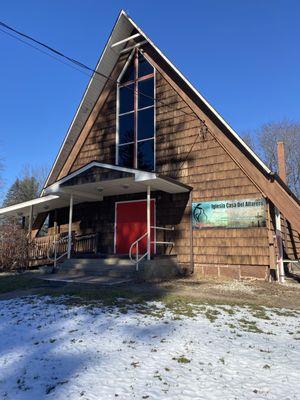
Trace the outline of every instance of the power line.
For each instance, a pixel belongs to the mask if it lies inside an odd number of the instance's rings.
[[[91,77],[91,75],[79,69],[74,66],[67,63],[66,63],[60,59],[45,51],[44,51],[36,46],[33,45],[4,30],[0,28],[0,31],[5,34],[30,47],[40,52],[41,53],[50,57],[64,65],[65,65],[85,75]]]
[[[25,38],[63,58],[76,65],[77,66],[82,68],[113,82],[117,84],[120,83],[117,80],[106,75],[71,57],[70,57],[48,45],[22,32],[17,30],[1,21],[0,20],[0,25],[9,30],[20,36]],[[135,89],[128,86],[123,86],[132,91],[136,94],[139,94],[150,99],[160,103],[165,106],[168,107],[174,111],[173,107],[172,107],[161,100],[159,100],[140,91]],[[62,62],[56,57],[51,56],[50,54],[42,50],[15,36],[10,34],[10,36],[28,45],[45,54],[50,56],[58,61]],[[205,122],[198,117],[199,116],[195,116],[194,112],[188,113],[181,109],[176,111],[179,111],[188,116],[192,116],[194,120],[199,120],[203,123]],[[9,33],[2,30],[1,31],[8,34]],[[69,65],[68,63],[64,65]]]
[[[91,75],[79,69],[79,67],[96,75],[94,77],[100,76],[116,84],[119,84],[118,80],[104,74],[73,58],[66,55],[60,51],[14,28],[0,21],[0,25],[6,29],[14,33],[14,35],[0,28],[0,31],[17,40],[25,44],[67,66],[87,75],[91,78]],[[181,112],[186,115],[193,118],[190,120],[197,120],[201,122],[202,126],[204,126],[209,133],[209,129],[205,123],[200,117],[196,116],[194,112],[190,113],[185,112],[183,109],[176,110],[170,105],[161,100],[157,100],[157,99],[131,87],[127,85],[128,86],[122,86],[132,91],[136,94],[139,94],[163,105],[170,108],[172,111],[176,111]],[[70,62],[72,64],[76,65],[76,67],[72,65],[66,63],[57,57],[18,37],[15,34],[20,36],[30,41],[63,58]],[[197,133],[196,138],[187,154],[186,158],[182,162],[180,168],[181,168],[189,156],[195,145],[199,137]]]

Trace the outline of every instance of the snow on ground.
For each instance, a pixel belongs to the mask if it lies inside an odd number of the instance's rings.
[[[159,303],[125,306],[104,307],[92,305],[70,306],[61,299],[31,297],[0,302],[0,398],[5,400],[64,399],[106,399],[214,399],[281,399],[300,399],[300,329],[298,312],[279,309],[264,309],[256,310],[238,307],[184,304],[179,303],[171,308]]]

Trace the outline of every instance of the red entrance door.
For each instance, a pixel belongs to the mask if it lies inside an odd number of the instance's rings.
[[[128,254],[131,244],[147,232],[147,203],[145,199],[141,201],[135,201],[116,203],[116,245],[115,250],[117,254]],[[147,239],[146,237],[139,242],[139,254],[142,255],[147,251]],[[151,226],[154,226],[155,222],[154,214],[155,210],[155,200],[151,200]],[[154,241],[154,229],[151,229],[151,241]],[[154,245],[150,245],[152,254],[154,250]],[[133,249],[133,253],[135,253],[135,249]]]

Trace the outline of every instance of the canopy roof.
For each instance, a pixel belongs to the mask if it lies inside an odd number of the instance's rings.
[[[126,194],[139,193],[145,193],[148,185],[154,191],[163,191],[172,194],[189,192],[192,188],[174,180],[154,173],[107,164],[99,163],[94,161],[72,173],[51,185],[45,189],[45,196],[36,199],[0,209],[0,215],[13,216],[26,216],[30,215],[32,206],[35,214],[51,210],[68,206],[69,204],[70,195],[73,195],[74,203],[102,201],[104,197]]]
[[[29,215],[33,206],[36,213],[44,212],[50,208],[57,208],[62,206],[62,199],[57,195],[49,195],[41,197],[28,201],[24,202],[14,205],[3,208],[0,209],[0,215],[11,216],[11,217],[16,216],[25,216]]]
[[[173,194],[180,193],[189,192],[192,188],[177,181],[157,174],[152,172],[147,172],[136,169],[121,167],[94,161],[72,173],[51,185],[45,189],[45,194],[61,194],[72,193],[88,200],[93,201],[99,201],[104,197],[127,194],[137,193],[146,191],[147,186],[151,186],[151,190],[157,191],[158,190]]]

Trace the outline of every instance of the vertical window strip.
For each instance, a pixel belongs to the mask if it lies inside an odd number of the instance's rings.
[[[156,145],[155,134],[155,116],[155,70],[152,66],[153,71],[152,73],[139,77],[139,54],[141,54],[138,49],[135,49],[133,56],[134,70],[134,81],[124,82],[118,84],[118,93],[117,97],[118,105],[117,128],[117,150],[116,152],[117,164],[120,164],[120,147],[123,146],[134,144],[133,149],[133,168],[139,168],[139,143],[140,143],[152,140],[154,149],[153,160],[153,167],[149,170],[155,170],[155,149]],[[153,132],[151,132],[151,136],[145,138],[139,139],[138,134],[139,133],[138,124],[139,112],[153,108]],[[134,141],[120,143],[120,116],[131,114],[134,113]],[[120,89],[128,85],[133,85],[133,90],[134,104],[133,111],[128,111],[120,114],[121,105],[120,104]],[[139,83],[147,80],[153,79],[153,88],[149,97],[153,97],[153,103],[154,104],[139,108],[140,98],[142,90],[139,90]],[[127,65],[127,69],[129,67],[132,60],[130,60]],[[121,79],[127,71],[125,70],[122,74]],[[142,161],[147,165],[146,159]]]

